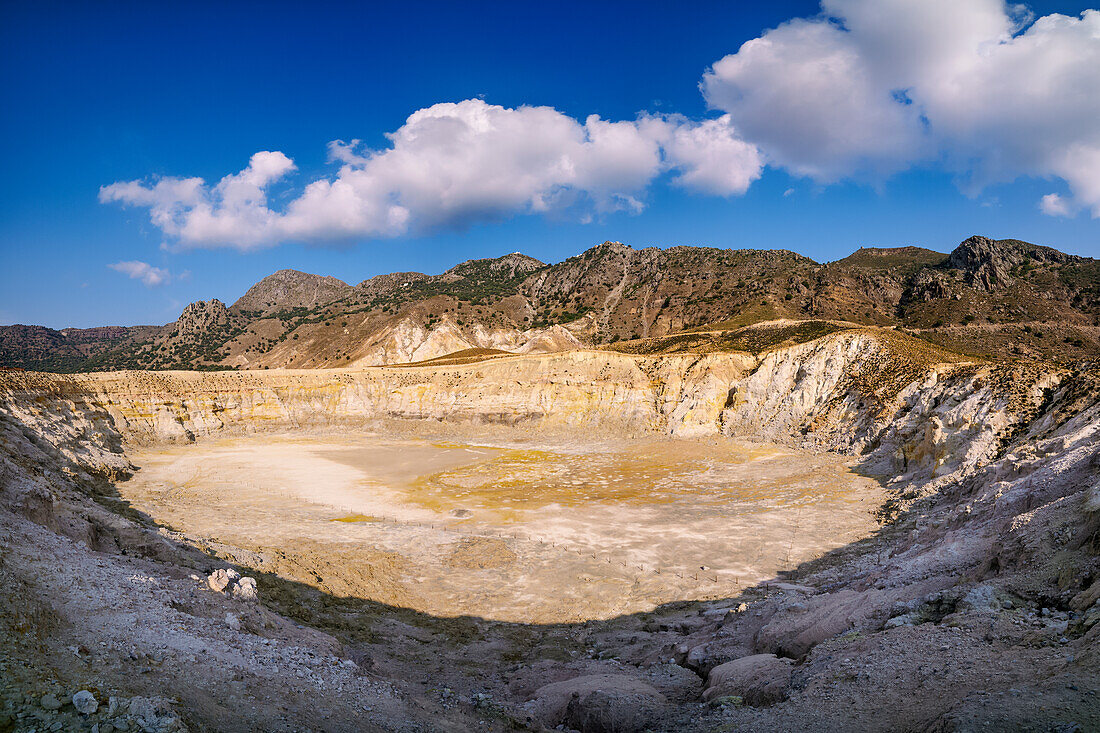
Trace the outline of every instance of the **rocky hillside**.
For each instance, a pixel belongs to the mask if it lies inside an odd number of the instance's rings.
[[[283,269],[259,282],[227,310],[217,301],[190,305],[178,321],[161,328],[53,330],[26,326],[0,327],[0,366],[69,372],[133,368],[236,369],[286,367],[347,367],[418,361],[477,348],[529,353],[626,342],[646,351],[651,339],[689,332],[728,332],[756,323],[783,319],[900,327],[941,346],[977,357],[1012,357],[1070,364],[1100,356],[1100,262],[1020,241],[970,237],[948,255],[919,247],[865,248],[827,265],[784,250],[724,250],[690,247],[636,249],[609,241],[552,266],[517,253],[493,259],[470,260],[435,276],[412,272],[376,276],[353,286],[332,278]]]
[[[45,327],[16,324],[11,326],[0,326],[0,367],[17,368],[61,373],[94,370],[95,356],[119,347],[129,350],[134,340],[155,335],[162,329],[156,326],[117,327],[111,326],[82,329],[72,328],[57,330]]]
[[[234,305],[235,311],[262,314],[292,308],[312,308],[323,305],[348,295],[352,289],[346,283],[333,277],[315,275],[286,268],[266,277],[251,287]]]

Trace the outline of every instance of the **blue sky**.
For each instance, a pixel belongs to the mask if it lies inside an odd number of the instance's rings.
[[[1076,127],[1030,118],[1016,108],[990,109],[998,124],[968,117],[926,79],[919,59],[881,84],[913,85],[913,110],[885,107],[883,126],[856,130],[854,149],[843,136],[854,124],[838,116],[821,130],[837,99],[827,88],[817,109],[798,96],[763,98],[776,73],[820,88],[831,83],[801,61],[851,43],[873,68],[873,30],[862,30],[856,11],[830,22],[817,3],[511,3],[476,7],[453,3],[337,4],[75,3],[10,2],[0,5],[0,287],[0,323],[36,323],[56,327],[169,322],[188,301],[217,297],[230,303],[261,277],[286,266],[357,282],[377,273],[401,270],[440,271],[461,260],[521,251],[547,261],[559,261],[608,238],[642,246],[694,245],[791,249],[823,262],[841,257],[862,245],[920,245],[947,252],[969,234],[1022,238],[1076,253],[1100,257],[1100,219],[1094,218],[1093,179],[1055,153],[1098,140],[1088,107],[1050,114],[1086,120]],[[520,163],[560,138],[568,156],[570,134],[596,135],[585,123],[590,114],[623,126],[635,147],[612,158],[594,153],[593,172],[562,175],[556,169],[516,200],[496,189],[453,204],[454,191],[406,181],[409,167],[438,171],[442,147],[419,149],[378,170],[369,167],[370,154],[401,146],[387,138],[416,110],[468,99],[463,115],[496,110],[516,118]],[[152,205],[138,200],[159,181],[201,177],[208,188],[245,168],[257,151],[280,151],[288,161],[264,188],[263,207],[225,218],[220,234],[192,226],[188,201],[156,199],[176,214],[176,225],[156,225]],[[361,139],[347,170],[381,201],[399,203],[403,219],[386,229],[376,218],[334,233],[331,206],[285,222],[282,217],[311,182],[339,180],[341,163],[329,160],[329,141]],[[788,56],[738,58],[716,69],[706,90],[699,89],[705,72],[744,43],[796,18],[807,18],[808,35],[771,36]],[[498,161],[499,138],[491,138],[479,157],[458,166],[510,189],[516,161]],[[1050,31],[1071,59],[1081,59],[1080,37],[1064,24]],[[1076,18],[1088,5],[1052,2],[1029,4],[1038,18],[1057,12]],[[1090,90],[1100,72],[1070,60],[1059,80],[1073,74]],[[143,262],[163,276],[130,278],[119,262]],[[545,121],[510,114],[525,105],[554,108]],[[708,129],[722,147],[676,147],[675,139],[697,141]],[[101,186],[137,181],[113,200],[101,201]],[[980,81],[985,89],[1014,69],[1008,61]],[[1035,138],[1037,129],[1052,142],[1038,152],[1019,141]],[[280,222],[260,230],[250,217],[258,211]],[[749,183],[725,175],[730,165],[743,167]],[[1037,79],[1035,86],[1057,96],[1060,84]],[[876,110],[852,109],[853,120],[874,119]],[[992,17],[984,0],[973,25]],[[609,159],[624,169],[608,178]],[[647,170],[653,150],[662,163]],[[915,46],[932,56],[925,38]],[[722,118],[721,129],[702,125]]]

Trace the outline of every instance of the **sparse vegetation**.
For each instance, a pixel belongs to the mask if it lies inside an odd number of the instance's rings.
[[[965,243],[951,256],[915,247],[861,249],[844,259],[823,266],[791,252],[680,247],[636,250],[609,241],[554,266],[516,255],[463,263],[436,277],[407,272],[378,277],[353,287],[332,279],[285,270],[272,277],[294,296],[282,306],[262,281],[216,325],[181,331],[179,326],[54,331],[25,325],[0,328],[0,366],[63,372],[135,369],[229,368],[243,357],[248,365],[278,365],[307,357],[313,367],[348,358],[344,330],[356,323],[355,339],[370,339],[405,322],[432,330],[448,320],[461,328],[543,329],[556,324],[568,325],[584,342],[625,345],[645,334],[671,338],[683,332],[731,332],[762,321],[844,322],[908,328],[918,338],[969,354],[1043,358],[1062,363],[1100,356],[1100,263],[1013,240],[998,242],[976,238]],[[691,348],[752,348],[751,344],[708,337],[669,342],[696,345]],[[287,341],[310,344],[309,354],[277,347]]]

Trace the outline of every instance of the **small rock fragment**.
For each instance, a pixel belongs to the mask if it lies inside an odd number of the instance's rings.
[[[917,626],[921,621],[920,615],[915,612],[909,613],[893,617],[885,622],[884,628],[888,629],[897,628],[903,626]]]
[[[40,704],[43,709],[48,710],[58,710],[61,706],[60,700],[53,693],[46,693],[40,700]]]
[[[212,590],[219,592],[224,592],[225,588],[229,585],[231,578],[226,570],[219,568],[210,574],[207,579],[207,583]]]
[[[232,631],[240,631],[241,627],[240,618],[236,615],[228,612],[225,617],[226,624]]]
[[[98,708],[98,703],[92,693],[87,690],[82,690],[73,695],[72,701],[75,709],[82,714],[87,715],[94,714]]]
[[[257,585],[255,579],[251,577],[243,577],[232,587],[232,596],[240,600],[250,601],[254,601],[258,599]]]

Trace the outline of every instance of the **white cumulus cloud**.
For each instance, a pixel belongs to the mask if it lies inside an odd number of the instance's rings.
[[[994,0],[824,0],[821,17],[793,20],[744,44],[739,51],[720,60],[703,76],[702,88],[710,106],[729,114],[746,141],[762,148],[768,162],[825,183],[847,177],[885,175],[924,162],[944,161],[969,192],[1022,176],[1057,177],[1068,183],[1075,202],[1100,217],[1100,11],[1088,10],[1077,17],[1053,14],[1034,20],[1026,8]]]
[[[678,116],[662,118],[644,116],[632,121],[607,121],[593,114],[582,122],[549,107],[506,108],[475,99],[434,105],[414,112],[398,130],[387,135],[391,145],[381,150],[363,149],[359,141],[329,143],[330,158],[341,165],[334,176],[311,181],[280,211],[269,207],[265,190],[296,167],[282,152],[257,152],[243,172],[225,177],[212,188],[199,178],[120,182],[101,188],[101,201],[148,207],[153,223],[182,246],[231,246],[246,250],[287,240],[305,241],[354,237],[392,237],[416,230],[503,218],[518,213],[542,213],[579,209],[583,214],[643,210],[645,189],[663,170],[675,170],[677,184],[712,193],[742,193],[760,173],[763,164],[755,148],[740,140],[728,117],[696,123]]]
[[[550,214],[587,220],[611,212],[638,213],[645,208],[648,189],[657,178],[705,195],[742,195],[769,165],[826,184],[845,179],[878,181],[917,165],[949,170],[968,194],[1024,176],[1063,181],[1069,194],[1049,194],[1038,203],[1044,213],[1071,217],[1083,209],[1100,218],[1100,11],[1088,10],[1076,17],[1054,14],[1035,19],[1027,8],[997,0],[823,0],[820,15],[793,19],[749,41],[705,71],[699,88],[718,116],[699,121],[676,114],[642,114],[631,120],[578,119],[546,106],[502,107],[476,99],[436,104],[412,113],[378,150],[354,141],[329,143],[332,173],[303,181],[289,178],[296,164],[279,151],[258,151],[243,170],[211,183],[192,177],[118,182],[101,188],[100,201],[143,207],[173,247],[233,247],[246,250],[284,242],[389,237],[528,214]],[[273,206],[268,197],[275,184],[285,205]]]
[[[1069,202],[1057,193],[1052,193],[1043,196],[1039,203],[1039,207],[1042,212],[1050,216],[1071,217],[1074,213]]]
[[[680,115],[645,117],[639,120],[639,126],[643,133],[657,142],[663,150],[665,167],[677,171],[672,181],[678,185],[706,193],[725,196],[743,194],[753,182],[760,177],[764,166],[763,158],[758,148],[742,140],[728,115],[695,123]]]
[[[268,208],[265,188],[295,169],[293,162],[281,152],[262,151],[253,155],[248,166],[237,174],[226,176],[211,188],[200,178],[163,178],[151,184],[135,181],[115,183],[101,188],[99,196],[101,202],[116,202],[149,208],[151,221],[166,234],[183,242],[233,242],[243,249],[254,247],[278,235],[279,217]]]
[[[135,261],[125,261],[109,264],[109,268],[122,273],[133,279],[139,280],[147,287],[155,287],[166,284],[172,279],[170,273],[167,269],[155,267],[145,262],[133,260]]]
[[[859,172],[890,173],[904,167],[910,159],[923,155],[926,144],[919,116],[912,106],[898,103],[887,90],[875,84],[869,63],[850,43],[847,32],[831,22],[795,20],[743,45],[738,52],[722,59],[704,77],[702,87],[709,104],[730,114],[747,139],[762,147],[771,163],[827,183]]]

